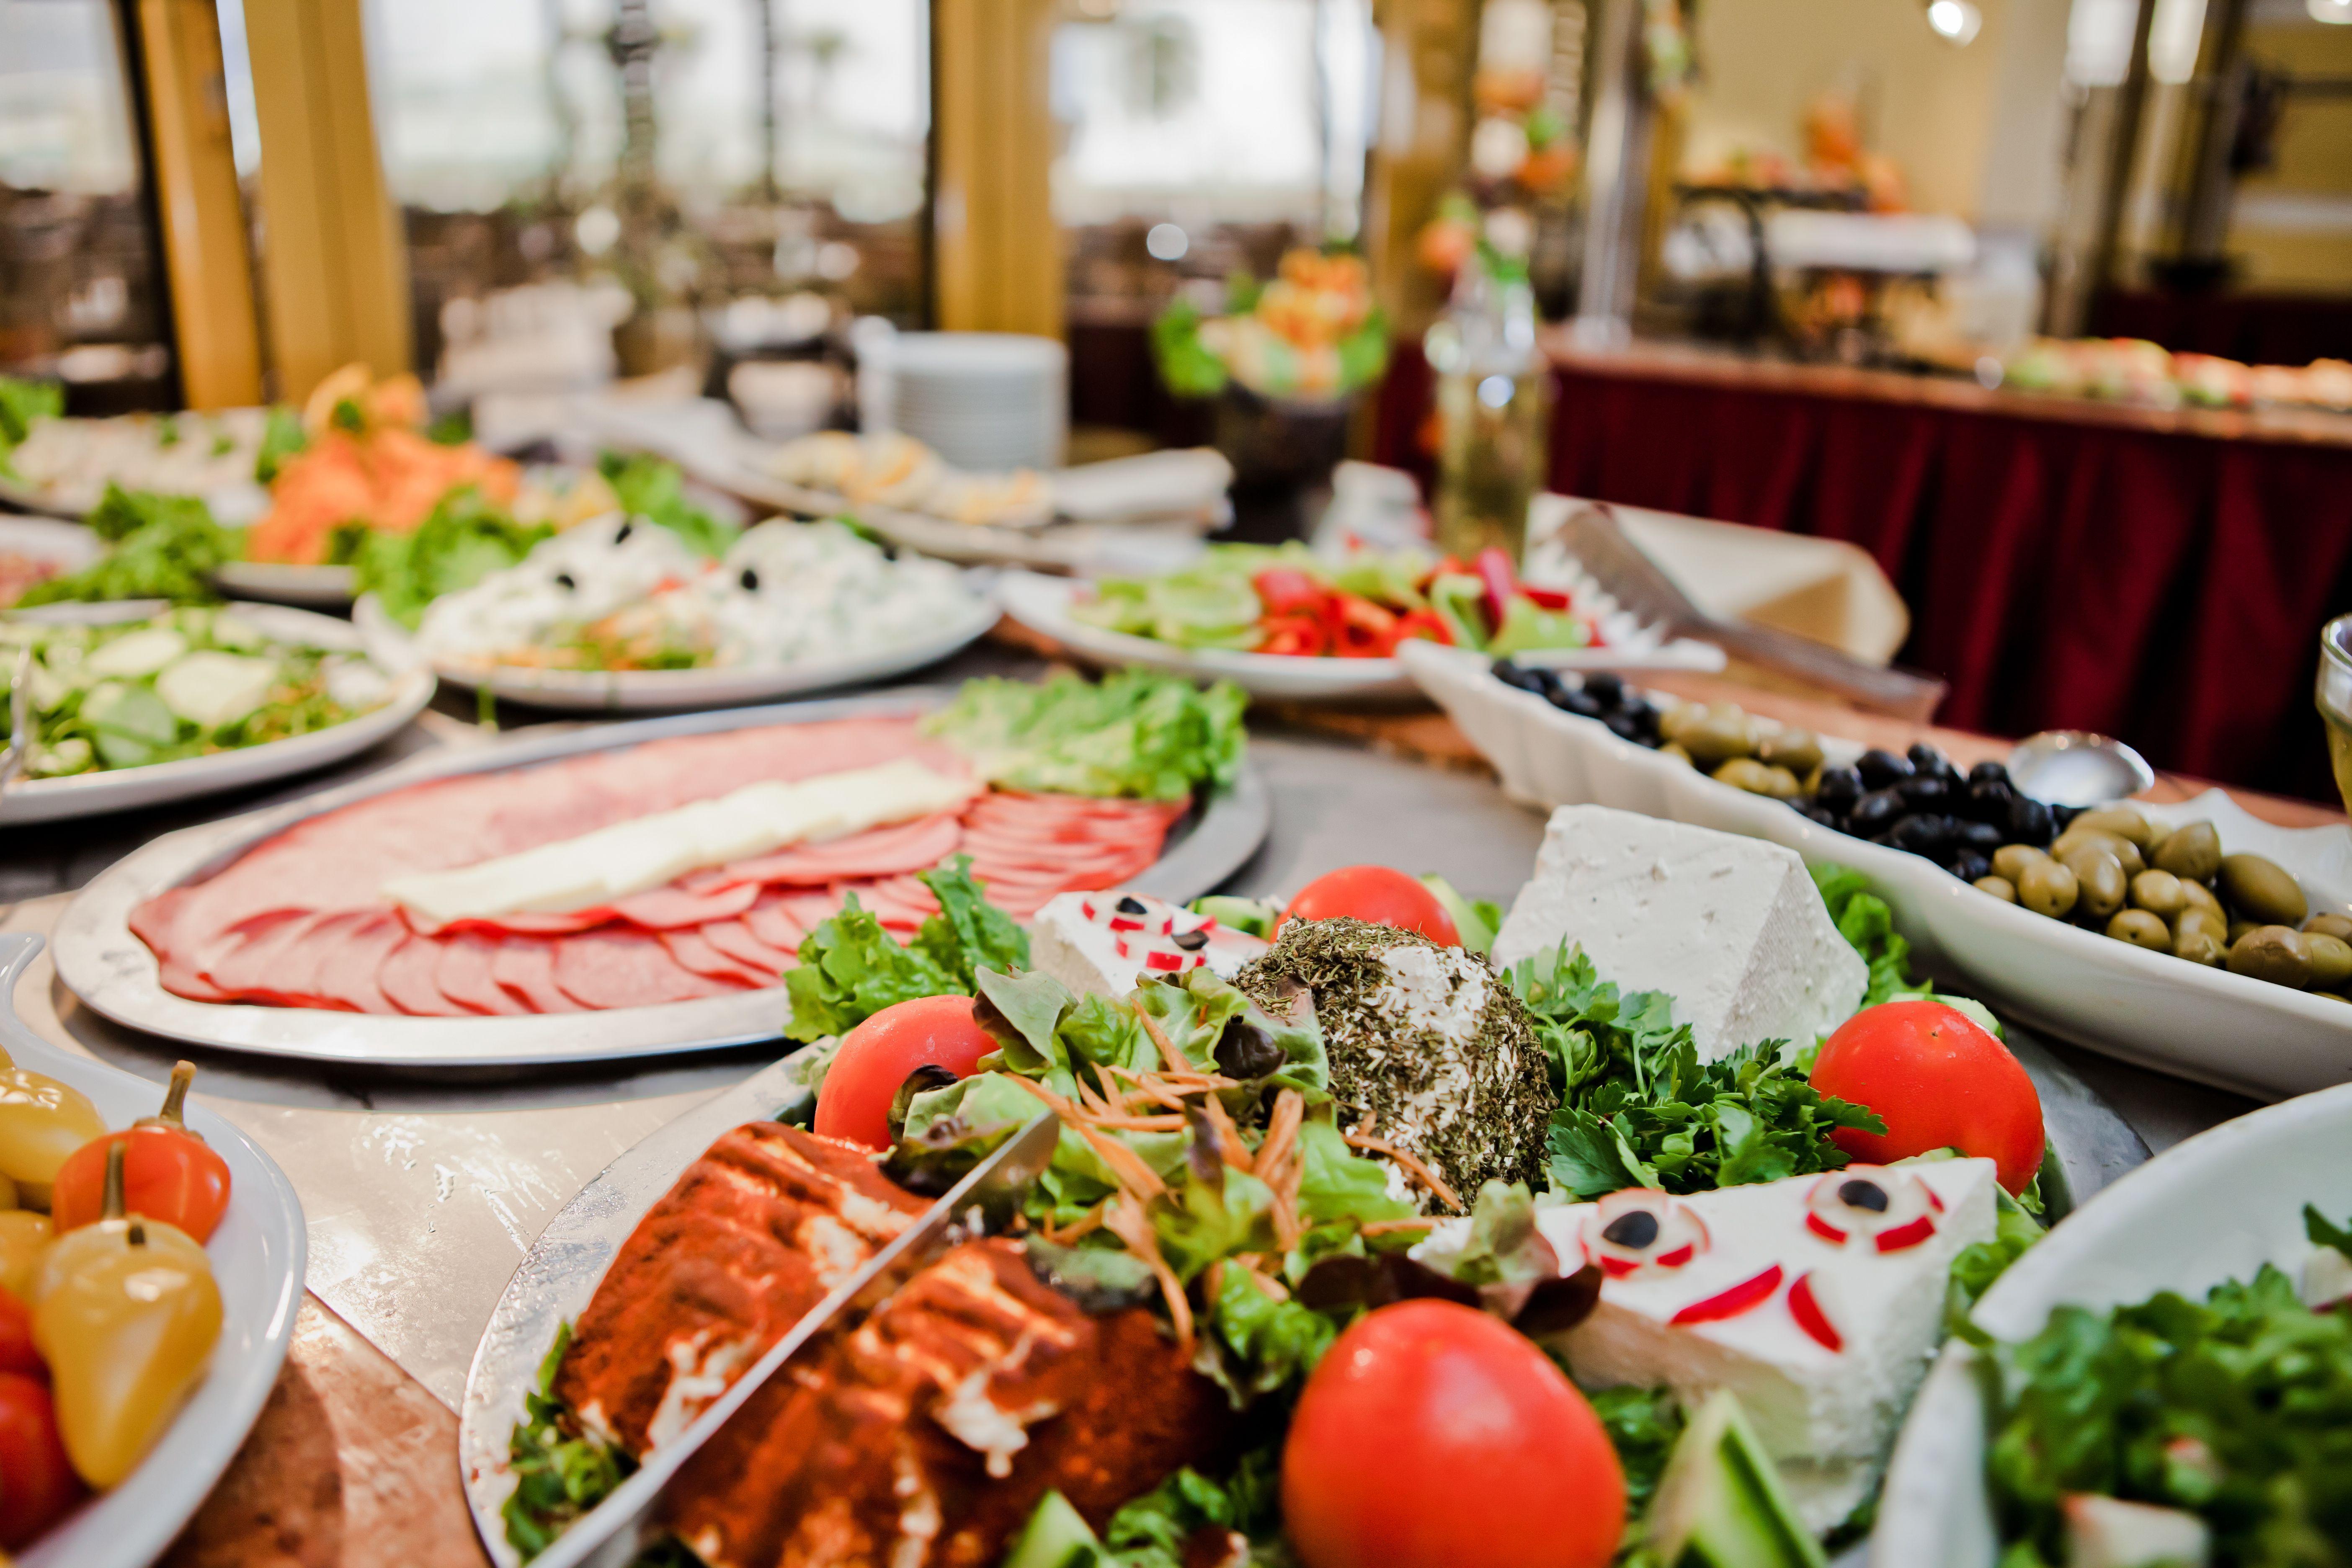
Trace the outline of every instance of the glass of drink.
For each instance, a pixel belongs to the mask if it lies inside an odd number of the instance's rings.
[[[2352,810],[2352,614],[2333,618],[2323,629],[2315,690],[2316,705],[2326,723],[2333,773],[2348,812]]]

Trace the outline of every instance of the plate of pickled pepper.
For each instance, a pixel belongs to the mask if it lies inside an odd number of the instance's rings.
[[[8,1007],[0,1011],[0,1546],[23,1568],[144,1568],[178,1535],[237,1449],[277,1380],[299,1303],[305,1246],[300,1205],[275,1163],[222,1116],[187,1099],[196,1068],[180,1062],[166,1088],[46,1043]],[[40,944],[37,937],[0,936],[0,996],[8,996]]]

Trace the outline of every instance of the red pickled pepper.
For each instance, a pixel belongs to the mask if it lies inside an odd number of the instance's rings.
[[[125,1211],[173,1226],[202,1245],[216,1227],[228,1202],[231,1174],[224,1159],[184,1123],[183,1107],[195,1068],[185,1060],[177,1063],[159,1114],[142,1119],[131,1129],[96,1138],[70,1155],[59,1170],[52,1196],[52,1217],[58,1235],[102,1218],[108,1150],[118,1142],[124,1145]]]

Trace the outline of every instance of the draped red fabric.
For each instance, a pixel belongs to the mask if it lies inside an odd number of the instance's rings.
[[[2131,741],[2158,766],[2317,800],[2335,797],[2312,694],[2319,629],[2331,614],[2352,609],[2352,448],[2153,433],[2015,414],[1903,405],[1860,396],[1694,384],[1567,368],[1559,373],[1551,468],[1554,489],[1571,494],[1847,540],[1872,552],[1913,609],[1914,631],[1899,658],[1951,682],[1940,721],[2001,734],[2059,727],[2095,729]]]

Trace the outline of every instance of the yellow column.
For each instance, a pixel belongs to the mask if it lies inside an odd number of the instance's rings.
[[[935,79],[937,170],[934,291],[940,327],[950,330],[1013,331],[1056,337],[1062,334],[1065,289],[1061,239],[1051,212],[1050,174],[1055,143],[1047,98],[1051,29],[1059,8],[1055,0],[934,0],[932,64]]]
[[[362,362],[380,376],[408,369],[412,347],[404,239],[378,160],[365,65],[360,0],[245,0],[247,41],[260,132],[265,304],[278,396],[299,403],[323,376],[348,362]]]
[[[213,0],[139,0],[136,11],[153,139],[152,151],[184,396],[192,408],[207,409],[254,405],[262,397],[260,350],[242,205],[236,179],[226,110],[221,46]]]

